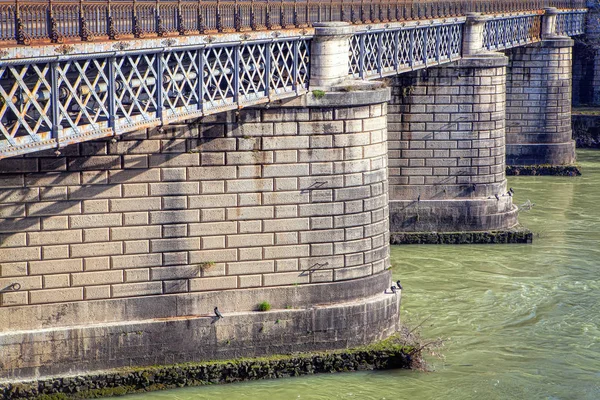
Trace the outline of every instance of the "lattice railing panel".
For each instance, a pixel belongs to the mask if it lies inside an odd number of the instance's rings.
[[[57,122],[61,139],[70,136],[90,134],[96,133],[101,134],[107,128],[110,116],[109,107],[109,74],[110,62],[108,58],[101,58],[97,59],[77,60],[56,64],[58,93],[58,108],[59,114]]]
[[[188,50],[163,53],[161,60],[162,66],[164,72],[162,97],[167,119],[176,118],[182,115],[194,116],[199,110],[200,98],[201,95],[198,89],[201,75],[200,70],[200,61],[197,52]]]
[[[486,49],[491,50],[500,50],[540,41],[542,16],[539,14],[526,14],[522,15],[506,16],[495,17],[485,22],[483,33],[483,44]]]
[[[463,22],[448,22],[450,23],[425,26],[417,26],[359,32],[351,36],[350,41],[349,75],[356,78],[371,79],[394,74],[413,69],[423,68],[456,60],[461,57]]]
[[[140,128],[157,126],[303,93],[308,89],[310,38],[293,38],[279,40],[199,46],[182,49],[149,50],[143,53],[99,54],[51,62],[24,60],[20,66],[13,61],[0,61],[0,158],[56,147],[103,136],[117,135]]]
[[[566,36],[573,36],[580,35],[585,33],[585,21],[586,11],[582,10],[577,10],[575,11],[565,11],[561,12],[557,15],[556,26],[556,34]]]
[[[50,132],[53,126],[52,120],[57,116],[56,110],[51,109],[51,97],[58,92],[53,92],[54,87],[52,81],[53,76],[51,63],[41,63],[36,64],[13,66],[0,66],[0,152],[11,147],[21,146],[27,148],[37,142],[43,147],[51,136]]]

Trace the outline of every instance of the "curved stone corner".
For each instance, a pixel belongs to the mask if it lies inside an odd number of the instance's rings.
[[[123,365],[146,365],[225,357],[330,348],[366,343],[392,333],[398,319],[398,303],[381,296],[390,287],[387,164],[387,88],[325,95],[322,102],[291,102],[212,115],[190,124],[142,130],[124,135],[117,141],[92,141],[65,147],[59,156],[50,151],[9,163],[2,199],[0,263],[1,267],[0,332],[1,373],[3,378],[86,371]],[[252,310],[265,300],[279,311],[259,315]],[[213,325],[214,306],[227,316]]]

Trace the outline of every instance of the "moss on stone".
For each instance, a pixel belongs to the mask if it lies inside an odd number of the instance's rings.
[[[394,336],[374,344],[345,350],[269,356],[265,357],[178,364],[171,365],[116,369],[99,374],[70,377],[59,377],[27,382],[0,384],[0,396],[4,399],[66,400],[108,397],[189,386],[197,386],[253,380],[298,376],[318,373],[400,368],[410,368],[414,360],[420,360],[420,348],[397,336]]]
[[[471,232],[391,232],[390,237],[390,243],[395,245],[410,244],[502,244],[531,243],[533,239],[533,233],[529,230],[519,227],[512,229],[497,231]]]
[[[516,176],[520,175],[529,176],[580,176],[581,174],[580,167],[576,165],[556,165],[543,164],[539,165],[517,166],[506,166],[506,175],[511,176]]]

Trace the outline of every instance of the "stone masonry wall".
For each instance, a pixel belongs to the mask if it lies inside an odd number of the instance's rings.
[[[575,157],[571,126],[571,102],[572,84],[571,73],[573,40],[566,38],[556,38],[532,45],[515,48],[507,51],[510,60],[507,77],[506,139],[507,145],[507,164],[513,165],[551,164],[558,165],[574,163]]]
[[[516,217],[510,196],[506,196],[505,159],[505,57],[498,55],[486,57],[465,59],[450,65],[402,75],[394,80],[389,111],[389,168],[392,232],[408,231],[433,232],[498,229],[509,227],[516,223]]]
[[[386,104],[353,107],[248,109],[204,118],[200,123],[139,131],[125,135],[114,142],[101,140],[68,146],[57,156],[50,152],[0,161],[0,265],[1,310],[21,306],[143,296],[342,281],[378,274],[388,266],[388,229]]]

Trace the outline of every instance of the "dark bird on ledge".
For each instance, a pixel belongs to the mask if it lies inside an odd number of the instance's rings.
[[[493,195],[495,196],[496,200],[500,200],[500,198],[498,194]]]
[[[514,191],[512,187],[510,187],[509,190],[510,193],[514,194]]]
[[[417,200],[417,202],[420,202],[421,197],[419,193]]]
[[[219,319],[220,319],[224,318],[220,311],[219,312],[218,307],[215,307],[214,310],[215,316]]]
[[[397,293],[397,289],[396,286],[392,285],[391,288],[392,293],[395,294]]]
[[[514,196],[513,195],[513,193],[509,191],[508,190],[507,195],[510,197]]]
[[[398,288],[398,289],[402,290],[403,288],[399,279],[396,283],[396,284]]]

